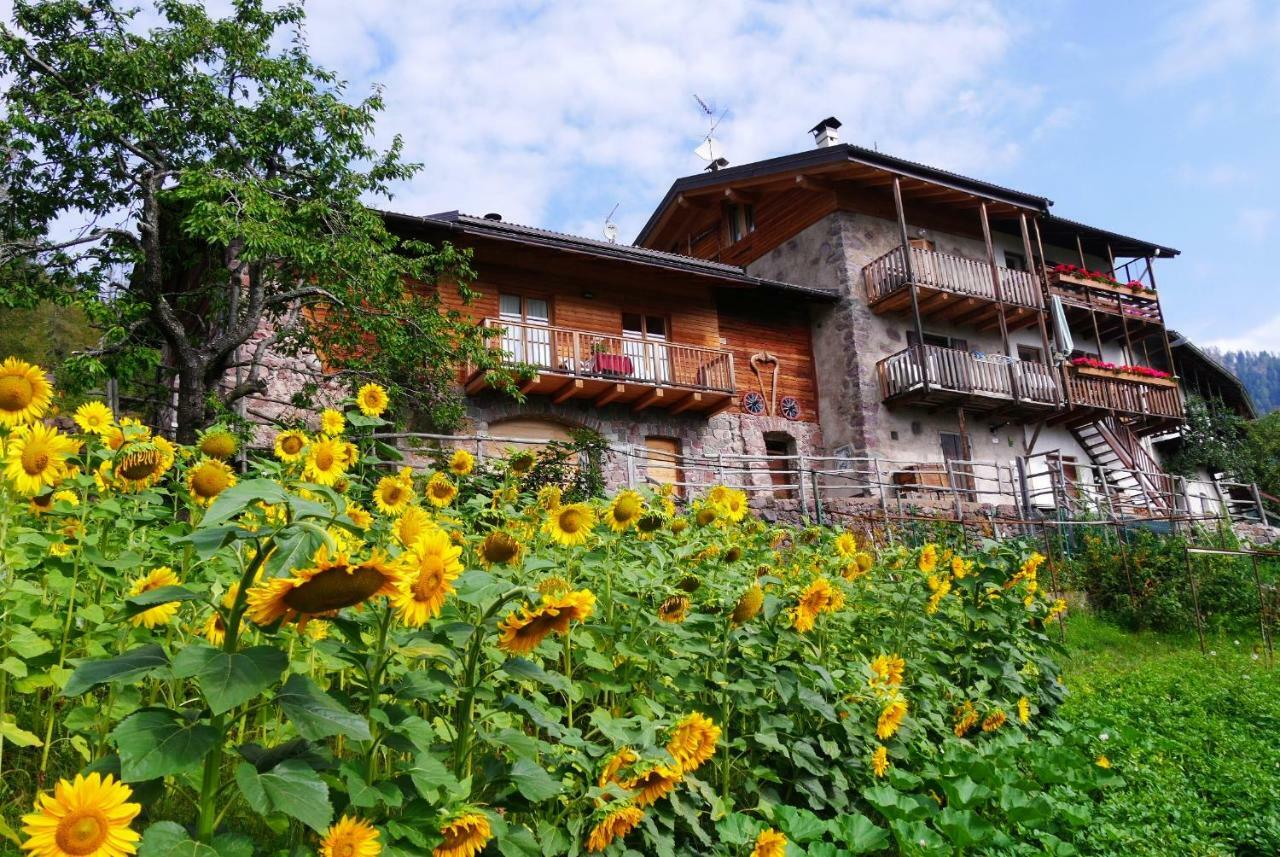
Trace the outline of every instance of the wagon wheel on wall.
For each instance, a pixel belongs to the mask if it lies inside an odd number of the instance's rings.
[[[751,356],[749,363],[758,381],[762,398],[768,402],[767,414],[771,416],[775,416],[777,399],[777,383],[780,366],[780,361],[777,356],[768,352],[762,351]],[[762,367],[773,366],[768,390],[766,390]]]

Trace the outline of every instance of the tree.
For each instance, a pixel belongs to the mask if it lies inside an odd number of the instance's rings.
[[[305,16],[299,4],[266,10],[261,0],[237,0],[229,17],[213,18],[197,3],[155,0],[160,24],[143,33],[131,11],[118,10],[110,0],[18,0],[12,27],[0,24],[0,74],[9,80],[0,131],[8,156],[0,166],[0,306],[29,306],[41,299],[82,306],[102,332],[98,345],[75,358],[80,377],[96,380],[159,345],[175,386],[178,439],[188,443],[216,409],[265,390],[262,363],[268,353],[318,352],[333,375],[353,385],[376,379],[435,427],[450,428],[462,414],[453,375],[462,360],[495,373],[500,362],[481,329],[455,311],[443,312],[433,284],[462,290],[473,275],[466,251],[395,238],[365,201],[388,197],[391,183],[411,178],[421,166],[403,162],[399,137],[383,152],[368,142],[383,104],[379,91],[348,103],[344,83],[309,59],[301,28]]]
[[[1245,453],[1251,463],[1248,479],[1257,483],[1261,490],[1273,496],[1280,496],[1280,411],[1274,411],[1249,424],[1245,448]]]
[[[1167,464],[1167,469],[1173,473],[1190,476],[1202,469],[1212,474],[1225,472],[1234,478],[1242,478],[1249,470],[1251,465],[1244,443],[1250,423],[1218,399],[1205,399],[1193,393],[1188,393],[1186,403],[1186,422],[1181,431],[1181,440],[1177,450]]]

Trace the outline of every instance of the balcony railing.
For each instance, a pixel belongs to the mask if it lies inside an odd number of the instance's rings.
[[[545,372],[585,379],[655,386],[667,386],[729,394],[736,391],[732,355],[730,351],[649,339],[643,339],[526,322],[486,319],[484,325],[490,328],[507,358],[513,364],[529,365]]]
[[[1048,276],[1050,294],[1057,295],[1066,307],[1101,312],[1135,321],[1163,325],[1162,311],[1157,295],[1152,292],[1135,291],[1123,285],[1115,286],[1051,272]]]
[[[1185,416],[1181,396],[1177,385],[1143,383],[1139,381],[1083,374],[1070,367],[1064,367],[1065,388],[1069,405],[1073,409],[1087,408],[1102,409],[1126,416],[1153,417],[1162,420],[1181,420]]]
[[[870,304],[875,304],[908,287],[913,281],[917,286],[944,291],[952,294],[1040,310],[1043,304],[1041,293],[1034,275],[1030,272],[1000,267],[996,268],[1000,285],[998,295],[993,282],[989,263],[946,253],[912,247],[910,277],[905,263],[906,255],[899,246],[864,266],[864,271]]]
[[[1002,402],[1017,402],[1037,409],[1055,407],[1059,400],[1059,391],[1052,368],[1042,363],[998,357],[978,356],[965,351],[926,345],[910,347],[879,362],[878,367],[882,396],[885,400],[913,398],[923,401],[947,399],[990,400],[997,406]]]

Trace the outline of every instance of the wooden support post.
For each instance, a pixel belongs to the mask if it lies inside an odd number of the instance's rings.
[[[636,400],[632,407],[633,411],[638,412],[643,410],[650,406],[661,402],[664,397],[664,389],[654,387]]]
[[[621,383],[616,383],[605,389],[594,401],[594,406],[601,407],[614,401],[623,395],[626,391],[626,385]]]
[[[1038,326],[1042,342],[1044,363],[1052,370],[1053,364],[1052,350],[1049,339],[1046,318],[1051,301],[1043,263],[1037,271],[1025,212],[1019,212],[1019,220],[1024,252],[1028,261],[1029,270],[1035,278],[1041,294],[1042,304],[1037,314]],[[1055,405],[1060,406],[1066,400],[1060,382],[1055,378],[1055,391],[1057,399]]]
[[[998,265],[996,261],[986,202],[982,201],[979,206],[981,224],[994,292],[997,299],[999,327],[1006,356],[1012,358],[1013,354],[1008,332],[1005,303]]]
[[[556,392],[552,398],[554,404],[562,404],[577,395],[584,388],[584,383],[582,379],[570,379],[567,383]]]
[[[1087,270],[1088,266],[1083,248],[1081,239],[1078,233],[1076,235],[1076,241],[1081,267]]]
[[[893,188],[895,205],[898,221],[906,275],[909,281],[912,311],[917,337],[917,343],[922,346],[924,342],[923,324],[919,306],[918,291],[914,274],[911,250],[901,190],[901,179],[896,174],[893,178]],[[922,387],[924,395],[928,394],[930,385],[928,373],[922,365]]]
[[[699,392],[692,392],[670,409],[670,413],[673,415],[681,413],[702,402],[702,394]]]

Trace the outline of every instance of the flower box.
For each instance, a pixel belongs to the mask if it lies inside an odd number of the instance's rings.
[[[1179,384],[1174,377],[1155,377],[1138,373],[1111,369],[1106,369],[1080,365],[1076,365],[1072,367],[1078,375],[1115,380],[1119,380],[1161,387],[1175,387]]]
[[[1113,284],[1075,274],[1063,272],[1051,272],[1051,276],[1059,282],[1083,288],[1091,288],[1128,296],[1150,299],[1155,299],[1156,291],[1148,289],[1136,289],[1126,285],[1117,283]]]

